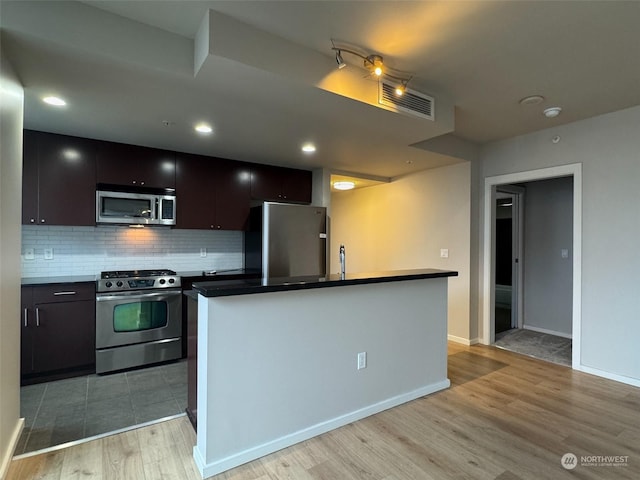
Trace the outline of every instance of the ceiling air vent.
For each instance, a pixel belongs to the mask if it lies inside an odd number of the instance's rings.
[[[381,80],[379,83],[379,103],[392,108],[392,109],[431,120],[434,120],[435,113],[434,110],[434,99],[427,95],[407,88],[402,96],[398,96],[395,92],[396,84]]]

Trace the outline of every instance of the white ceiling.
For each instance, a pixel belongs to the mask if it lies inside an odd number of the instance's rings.
[[[640,104],[640,2],[422,1],[418,2],[354,1],[150,1],[16,2],[1,0],[0,9],[3,51],[25,86],[25,127],[30,128],[244,160],[309,168],[321,167],[388,178],[461,160],[460,143],[482,144]],[[381,54],[388,66],[413,75],[409,88],[435,96],[436,122],[386,111],[354,97],[375,85],[354,57],[344,54],[350,68],[336,70],[330,39],[359,47],[363,53]],[[257,33],[239,37],[250,30],[232,29],[223,39],[212,29],[210,54],[202,69],[194,68],[194,38],[209,8],[231,18]],[[40,95],[53,91],[67,98],[68,106],[57,110],[42,104]],[[213,123],[214,134],[198,138],[192,125],[201,119]],[[546,98],[541,105],[520,106],[519,99],[536,93]],[[300,145],[306,141],[316,142],[318,150],[313,156],[300,153]],[[546,119],[541,111],[548,106],[562,106],[561,116]],[[450,153],[441,146],[457,145]]]

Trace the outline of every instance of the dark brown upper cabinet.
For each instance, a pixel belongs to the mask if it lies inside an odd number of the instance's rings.
[[[97,152],[97,183],[150,188],[175,189],[175,152],[152,148],[111,142],[100,142]]]
[[[177,199],[176,228],[191,229],[241,230],[246,229],[250,204],[250,165],[246,163],[212,157],[178,153],[176,160],[176,195]]]
[[[71,225],[80,226],[95,225],[95,191],[96,171],[95,142],[89,139],[25,130],[23,146],[23,199],[22,224],[59,225]]]
[[[305,170],[287,168],[264,165],[253,165],[251,175],[251,196],[255,199],[270,201],[276,201],[294,203],[311,203],[312,189],[312,172]]]
[[[177,228],[190,229],[246,230],[251,199],[310,204],[312,188],[312,172],[304,170],[270,166],[204,156],[171,152],[166,150],[25,130],[23,160],[23,224],[90,226],[95,225],[95,192],[97,183],[125,186],[176,190]]]

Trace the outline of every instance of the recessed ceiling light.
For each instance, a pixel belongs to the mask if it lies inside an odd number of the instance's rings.
[[[556,117],[561,113],[562,109],[561,107],[549,107],[543,111],[543,114],[548,118],[552,118]]]
[[[532,95],[522,98],[519,102],[519,104],[524,105],[534,105],[542,103],[544,101],[544,97],[540,95]]]
[[[42,100],[46,103],[50,105],[57,106],[64,106],[67,104],[66,103],[62,98],[54,96],[47,96],[42,98]]]
[[[200,123],[195,126],[195,130],[199,133],[204,134],[208,134],[212,133],[212,127],[208,124],[204,123]]]
[[[308,153],[312,153],[316,151],[316,148],[314,144],[310,143],[306,143],[301,148],[303,152]]]
[[[354,188],[355,186],[355,182],[351,181],[336,181],[338,182],[334,182],[333,187],[338,190],[349,190]]]

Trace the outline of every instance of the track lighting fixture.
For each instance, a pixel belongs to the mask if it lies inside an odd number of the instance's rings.
[[[411,77],[407,77],[393,74],[389,70],[389,68],[384,65],[383,57],[377,54],[364,55],[351,49],[342,47],[336,47],[332,39],[332,48],[336,53],[336,62],[340,70],[347,66],[343,59],[342,54],[344,52],[351,54],[360,58],[363,60],[363,66],[374,75],[377,77],[388,77],[398,81],[399,83],[395,90],[396,95],[400,96],[404,94]]]

